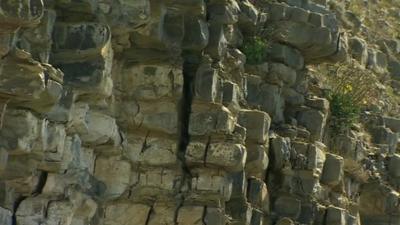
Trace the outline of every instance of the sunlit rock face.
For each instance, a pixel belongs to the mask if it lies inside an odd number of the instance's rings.
[[[384,155],[372,154],[363,141],[351,134],[328,139],[329,101],[322,96],[312,96],[308,90],[307,65],[337,62],[352,57],[378,73],[396,73],[396,61],[386,57],[387,52],[368,47],[364,40],[355,38],[348,40],[340,32],[341,25],[323,0],[315,3],[307,1],[187,0],[0,0],[0,225],[225,225],[300,224],[369,225],[400,224],[399,208],[400,158],[396,151],[400,120],[393,117],[373,118],[370,128],[373,141],[387,151]],[[265,58],[258,64],[249,63],[241,49],[244,40],[255,35],[269,40]],[[389,182],[380,183],[377,176]]]

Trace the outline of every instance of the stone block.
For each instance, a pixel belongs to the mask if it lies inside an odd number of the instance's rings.
[[[279,86],[266,83],[260,87],[261,90],[259,94],[261,111],[262,110],[268,113],[271,117],[273,123],[278,123],[283,122],[284,118],[283,114],[285,101],[283,97],[282,90]]]
[[[385,124],[386,127],[390,128],[393,132],[398,133],[400,132],[400,119],[392,117],[383,117]]]
[[[110,96],[112,91],[113,85],[111,78],[111,71],[112,57],[111,48],[108,46],[109,50],[103,50],[104,57],[98,57],[90,60],[70,62],[67,61],[55,62],[55,64],[60,70],[64,72],[64,80],[65,84],[69,85],[75,89],[76,89],[78,94],[83,95],[92,95],[94,99]]]
[[[209,20],[214,23],[227,24],[233,24],[239,21],[239,16],[240,8],[237,2],[231,2],[227,3],[227,2],[223,3],[215,2],[207,5],[207,11],[209,15]]]
[[[66,60],[71,60],[75,57],[82,57],[85,55],[100,55],[103,47],[110,41],[111,37],[111,33],[110,29],[107,25],[98,23],[56,23],[54,28],[53,41],[54,41],[53,48],[55,58],[62,57]],[[77,51],[77,50],[80,50],[79,55]]]
[[[204,162],[206,166],[215,166],[224,168],[230,171],[238,171],[243,170],[245,165],[247,156],[246,149],[243,145],[239,144],[234,144],[226,142],[224,143],[214,143],[210,144],[207,150],[206,158]]]
[[[400,156],[399,154],[395,154],[390,157],[388,166],[389,174],[393,177],[400,177]]]
[[[200,194],[205,194],[223,199],[227,201],[230,199],[232,191],[232,180],[224,174],[216,174],[209,170],[205,169],[203,169],[193,172],[194,176],[192,179],[191,183],[193,191],[194,191]],[[206,196],[202,197],[205,198]]]
[[[343,176],[343,171],[344,161],[342,157],[340,156],[328,153],[327,155],[326,153],[326,158],[323,169],[322,173],[321,180],[322,183],[327,185],[334,186],[338,185],[341,180]]]
[[[327,112],[329,109],[329,102],[328,100],[324,98],[313,97],[311,98],[307,98],[305,103],[306,105],[307,106],[323,112]]]
[[[131,224],[135,224],[142,225],[146,224],[147,219],[151,209],[151,207],[147,205],[142,204],[138,204],[127,202],[115,202],[106,206],[104,213],[104,225],[112,225]],[[130,211],[132,213],[126,213]]]
[[[203,106],[197,105],[192,105],[192,112],[190,116],[189,131],[190,135],[198,136],[214,134],[228,134],[233,132],[234,128],[234,119],[228,109],[224,107],[218,108],[208,108]]]
[[[123,69],[121,76],[121,82],[116,82],[116,86],[120,86],[124,91],[128,95],[138,100],[154,100],[162,98],[168,98],[177,99],[181,96],[183,85],[183,77],[181,69],[172,68],[169,66],[164,65],[148,64],[141,64],[139,65],[128,66]]]
[[[72,204],[68,201],[64,200],[65,201],[50,201],[48,206],[47,207],[46,218],[46,223],[51,224],[60,224],[68,222],[66,221],[71,221],[74,213],[74,209]]]
[[[240,89],[238,85],[232,82],[224,82],[223,85],[223,104],[227,106],[239,106],[240,94]]]
[[[319,27],[323,27],[324,25],[324,17],[323,15],[319,13],[315,13],[311,12],[309,15],[309,17],[308,22],[314,26]]]
[[[291,88],[284,87],[282,90],[282,95],[285,101],[286,107],[289,106],[300,106],[304,104],[305,102],[305,100],[304,95],[296,91],[295,89]]]
[[[390,58],[388,61],[388,66],[387,68],[390,74],[393,78],[399,79],[400,77],[400,61],[397,60],[393,58]]]
[[[346,223],[346,212],[344,209],[332,206],[330,206],[327,208],[327,212],[326,219],[327,224],[338,225],[345,225]]]
[[[264,216],[262,212],[260,210],[254,209],[253,208],[252,213],[250,225],[263,225],[263,220]]]
[[[33,150],[35,142],[37,141],[40,136],[41,132],[41,120],[35,116],[29,111],[23,110],[7,110],[5,114],[3,119],[4,123],[0,132],[0,148],[7,150],[10,155],[19,154],[24,154],[29,153]]]
[[[265,183],[261,180],[254,178],[250,178],[248,181],[247,198],[248,202],[253,205],[252,206],[265,212],[269,212],[269,197],[267,187]]]
[[[196,73],[195,84],[195,94],[194,92],[195,99],[197,99],[208,102],[217,102],[221,101],[223,88],[221,80],[218,76],[218,73],[216,69],[201,67],[200,68]]]
[[[247,158],[246,162],[245,169],[247,176],[254,176],[258,178],[263,179],[269,164],[269,160],[268,156],[267,149],[265,146],[259,145],[250,145],[248,146],[247,147]]]
[[[182,179],[182,175],[181,172],[173,169],[169,169],[158,167],[148,168],[146,171],[133,171],[131,178],[131,182],[130,182],[133,186],[132,191],[136,194],[132,197],[136,197],[140,199],[144,197],[166,195],[164,194],[169,193],[178,188]]]
[[[99,112],[93,111],[89,111],[87,115],[87,122],[88,132],[80,134],[83,144],[94,145],[104,144],[109,142],[118,145],[121,141],[118,127],[114,118],[105,114]]]
[[[208,225],[225,225],[227,221],[227,220],[225,217],[224,211],[223,210],[219,208],[207,207],[205,210],[204,223]]]
[[[245,171],[238,171],[240,172],[229,173],[229,179],[232,180],[232,192],[231,199],[241,199],[245,197],[247,192],[247,181]]]
[[[246,142],[248,143],[252,143],[264,144],[267,140],[269,132],[270,125],[271,123],[271,119],[267,113],[261,111],[251,110],[243,110],[239,112],[238,123],[245,128],[246,128]]]
[[[167,134],[177,134],[178,130],[178,119],[177,102],[172,102],[167,101],[156,104],[145,102],[140,102],[139,105],[131,106],[135,108],[132,109],[133,112],[135,109],[135,116],[132,121],[132,115],[128,115],[131,111],[130,109],[121,109],[124,110],[130,110],[123,113],[128,118],[124,118],[129,125],[132,125],[128,129],[136,130],[141,129],[145,132],[150,131],[148,130],[156,131]]]
[[[349,39],[349,45],[351,50],[351,54],[353,58],[360,62],[362,65],[366,65],[368,60],[368,54],[367,43],[363,39],[355,37],[356,38],[353,38]]]
[[[280,219],[279,219],[276,224],[277,225],[294,225],[295,223],[290,218],[284,217]]]
[[[205,210],[204,206],[184,206],[180,208],[179,209],[177,219],[177,224],[180,225],[199,225],[203,224],[203,220],[204,210]]]
[[[25,199],[20,203],[18,208],[16,212],[15,211],[16,220],[17,224],[26,225],[36,224],[40,224],[44,219],[47,212],[46,208],[47,208],[49,201],[49,199],[47,199],[43,196],[38,196],[34,197],[30,197]]]
[[[209,42],[206,48],[205,47],[205,52],[209,54],[213,59],[220,59],[226,54],[228,45],[228,42],[225,36],[223,26],[223,25],[218,23],[216,24],[211,24],[209,27]]]
[[[200,50],[204,49],[207,45],[209,40],[209,32],[207,24],[203,19],[194,18],[192,19],[185,19],[185,29],[186,31],[184,37],[183,41],[182,48],[188,50]]]
[[[270,143],[270,148],[271,148],[270,152],[272,168],[277,171],[281,170],[289,161],[291,157],[290,143],[288,139],[286,138],[281,137],[277,137],[271,138]]]
[[[307,169],[314,170],[317,174],[321,174],[322,172],[325,160],[325,152],[317,146],[315,145],[310,145],[307,151],[307,159],[308,163],[307,165]]]
[[[309,18],[309,12],[302,8],[296,7],[290,7],[290,11],[289,9],[288,12],[286,16],[291,21],[297,22],[304,23],[308,22]]]
[[[97,179],[105,184],[106,188],[104,195],[112,198],[120,196],[127,188],[130,183],[131,169],[131,165],[127,162],[119,159],[115,157],[109,158],[99,157],[96,159],[94,175]]]
[[[269,19],[273,21],[275,21],[284,20],[286,16],[286,11],[287,7],[283,4],[275,3],[269,5],[268,10],[270,14]]]
[[[385,73],[387,70],[388,63],[386,54],[378,50],[374,49],[368,49],[368,53],[367,68],[371,69],[375,72],[381,74]]]
[[[297,170],[295,175],[293,177],[289,177],[291,178],[291,189],[294,191],[292,192],[301,196],[309,196],[313,194],[318,192],[320,187],[318,174],[315,174],[314,171],[304,170]]]
[[[326,121],[327,115],[320,111],[308,108],[305,108],[305,109],[299,112],[297,119],[298,123],[306,128],[311,134],[311,138],[314,140],[321,140],[321,139],[323,135],[326,124]]]
[[[8,156],[8,152],[4,149],[0,148],[0,174],[7,168]]]
[[[378,127],[374,127],[371,131],[372,138],[374,143],[381,144],[387,144],[389,148],[389,152],[392,153],[396,152],[398,139],[398,134],[393,132],[388,128],[381,126],[376,126]]]
[[[278,63],[270,63],[269,72],[265,77],[266,81],[267,82],[275,84],[279,84],[281,80],[286,86],[293,86],[296,81],[296,79],[297,75],[295,70],[289,67],[284,64]]]
[[[153,136],[149,133],[146,137],[142,136],[135,136],[131,135],[126,138],[128,144],[126,148],[124,148],[124,155],[134,164],[139,165],[158,166],[162,166],[175,165],[177,162],[177,156],[176,158],[177,150],[177,142],[169,139],[163,138],[151,137]]]
[[[1,11],[0,15],[1,21],[0,25],[2,28],[1,30],[12,32],[20,26],[30,26],[38,23],[43,14],[44,8],[44,3],[40,0],[31,0],[27,1],[5,1],[0,7],[0,11]]]
[[[258,21],[260,12],[257,9],[253,4],[248,1],[243,1],[239,3],[240,7],[240,11],[238,24],[239,24],[241,30],[243,30],[248,33],[252,33],[255,29]]]
[[[226,203],[226,208],[227,212],[232,218],[234,223],[232,224],[241,224],[250,225],[251,221],[252,213],[252,209],[251,205],[245,202],[239,202],[235,200],[236,201],[230,201]]]
[[[285,45],[274,43],[272,43],[270,48],[269,50],[269,54],[271,58],[272,59],[285,64],[290,67],[297,70],[302,69],[304,66],[304,59],[300,52],[297,50]]]
[[[274,202],[274,206],[273,208],[276,213],[280,216],[284,217],[288,217],[295,220],[299,217],[301,210],[301,201],[293,197],[287,196],[281,196],[277,198],[278,199]]]
[[[198,165],[203,166],[205,162],[206,151],[207,145],[206,143],[191,141],[188,145],[186,149],[185,155],[186,163],[193,166]]]
[[[157,225],[161,224],[170,225],[174,225],[174,219],[176,211],[176,206],[156,202],[155,204],[152,208],[151,215],[149,218],[148,225]]]
[[[9,225],[7,224],[12,224],[12,215],[11,211],[8,210],[1,207],[0,208],[0,224]]]

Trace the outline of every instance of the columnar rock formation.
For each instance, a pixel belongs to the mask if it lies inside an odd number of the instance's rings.
[[[358,132],[331,138],[326,124],[329,114],[329,101],[310,94],[306,65],[341,61],[350,55],[347,48],[350,42],[354,58],[364,55],[355,53],[358,45],[364,51],[363,42],[356,39],[348,40],[342,35],[335,14],[322,5],[304,1],[186,0],[1,0],[0,8],[0,225],[226,225],[296,224],[337,225],[359,225],[400,224],[399,194],[400,156],[395,154],[400,123],[397,119],[365,116],[376,148],[366,144]],[[239,50],[244,38],[252,35],[260,26],[270,43],[265,62],[257,65],[249,65],[244,54]],[[377,70],[382,68],[376,62],[382,52],[371,49],[367,54],[368,63]]]

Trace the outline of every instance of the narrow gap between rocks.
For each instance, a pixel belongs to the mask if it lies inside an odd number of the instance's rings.
[[[182,56],[183,60],[183,69],[182,67],[183,80],[184,80],[182,97],[179,104],[178,124],[179,130],[178,148],[177,155],[178,163],[183,173],[182,178],[177,191],[178,191],[176,198],[177,200],[177,207],[175,211],[174,220],[175,225],[179,224],[178,223],[178,214],[180,209],[183,205],[185,200],[185,192],[191,190],[191,183],[192,175],[190,170],[187,165],[185,155],[186,155],[187,147],[190,141],[189,126],[191,110],[193,95],[194,80],[199,63],[198,64],[200,57],[192,52],[183,52]]]
[[[11,225],[17,225],[17,222],[16,213],[22,201],[26,199],[28,197],[22,196],[18,198],[17,198],[13,205],[13,211]]]

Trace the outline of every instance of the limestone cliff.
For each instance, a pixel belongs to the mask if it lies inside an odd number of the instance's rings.
[[[330,104],[315,73],[323,73],[323,65],[346,64],[353,57],[366,70],[388,75],[396,92],[396,80],[400,75],[399,59],[400,41],[383,39],[374,43],[358,32],[363,23],[344,6],[323,1],[289,0],[282,1],[262,0],[0,0],[0,225],[274,225],[306,224],[321,225],[400,225],[400,155],[396,154],[400,121],[380,107],[374,111],[364,107],[359,123],[339,134],[332,132]],[[259,62],[252,62],[243,47],[246,41],[256,36],[267,40]]]

